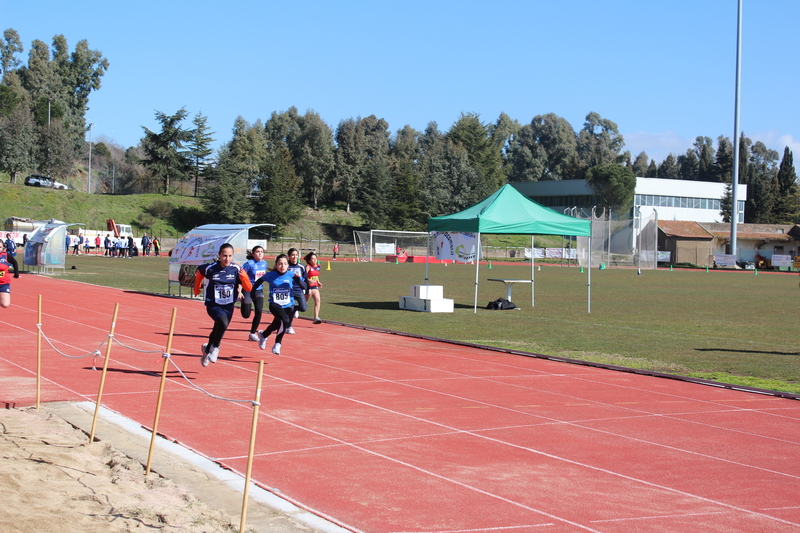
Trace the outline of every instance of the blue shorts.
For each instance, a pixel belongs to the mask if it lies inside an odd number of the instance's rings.
[[[10,293],[10,283],[6,283],[4,284],[0,284],[0,293]]]

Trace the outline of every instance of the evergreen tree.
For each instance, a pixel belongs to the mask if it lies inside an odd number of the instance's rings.
[[[591,112],[587,116],[582,130],[578,133],[577,140],[578,155],[582,160],[587,170],[599,165],[620,163],[621,150],[624,146],[624,139],[618,130],[617,124],[610,120],[604,119],[597,113]]]
[[[636,177],[646,177],[648,169],[648,155],[643,151],[639,153],[634,161],[631,169]]]
[[[201,179],[207,175],[209,166],[206,161],[213,152],[210,146],[215,140],[212,136],[215,132],[210,132],[207,123],[208,118],[199,112],[193,119],[194,128],[191,132],[191,138],[188,142],[188,154],[191,160],[192,166],[191,173],[194,179],[194,196],[198,195],[199,184]]]
[[[633,205],[636,182],[636,178],[630,168],[617,164],[605,164],[593,167],[587,173],[587,184],[597,197],[599,206],[605,207],[617,212],[628,212]]]
[[[777,199],[775,206],[773,220],[777,223],[787,224],[800,222],[800,197],[798,191],[797,177],[793,161],[793,155],[788,146],[785,149],[776,178]]]
[[[698,180],[699,165],[699,161],[696,154],[692,149],[688,149],[685,155],[679,156],[678,158],[679,178],[685,180]]]
[[[35,162],[35,156],[36,136],[33,118],[28,108],[18,105],[8,116],[0,117],[0,169],[10,174],[11,183],[17,183],[17,176],[34,168]]]
[[[750,179],[748,183],[748,191],[746,205],[745,220],[749,223],[771,223],[776,199],[776,179],[779,156],[777,151],[768,149],[761,141],[757,141],[752,147],[750,159]]]
[[[694,150],[698,160],[698,168],[697,179],[700,181],[717,181],[714,171],[714,167],[715,151],[713,147],[713,142],[710,138],[698,136],[695,141],[694,146]]]
[[[503,160],[500,147],[490,137],[489,127],[480,122],[479,115],[472,113],[462,114],[458,121],[451,127],[446,136],[447,140],[458,146],[462,146],[466,150],[471,166],[475,169],[478,181],[471,188],[482,190],[487,196],[504,184],[506,180],[503,170]]]
[[[301,192],[302,182],[295,172],[291,160],[291,155],[287,147],[280,143],[274,146],[269,146],[261,168],[260,176],[258,182],[258,192],[253,205],[253,222],[275,223],[277,232],[281,232],[285,226],[300,218],[302,214],[302,207]]]
[[[184,148],[185,144],[192,141],[192,132],[181,127],[182,122],[188,114],[185,108],[180,108],[175,114],[170,116],[158,111],[155,115],[162,128],[161,133],[156,133],[143,126],[146,135],[142,140],[145,157],[140,162],[147,168],[154,179],[163,182],[163,194],[170,194],[172,184],[177,181],[184,181],[190,177],[191,163],[188,152]]]
[[[730,183],[732,178],[733,160],[733,147],[731,142],[726,136],[719,136],[716,156],[713,168],[713,173],[716,181],[724,183]]]
[[[649,165],[647,169],[646,175],[645,177],[653,178],[657,177],[658,169],[658,168],[654,160],[651,160]]]
[[[677,165],[675,157],[670,153],[667,157],[658,168],[657,175],[658,178],[669,179],[680,179],[679,173],[679,169]]]
[[[75,154],[62,122],[60,120],[52,123],[49,127],[45,125],[39,128],[37,161],[39,170],[45,174],[64,180],[74,168]]]

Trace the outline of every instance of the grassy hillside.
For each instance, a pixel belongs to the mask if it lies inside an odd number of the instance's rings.
[[[90,194],[71,190],[67,191],[44,189],[15,184],[3,183],[0,186],[0,217],[4,222],[8,217],[15,216],[38,220],[54,218],[71,223],[84,223],[88,229],[106,229],[106,219],[113,219],[119,223],[131,224],[137,233],[145,231],[168,237],[187,231],[200,222],[200,202],[198,198],[179,196],[168,196],[157,194],[129,195],[116,195]]]

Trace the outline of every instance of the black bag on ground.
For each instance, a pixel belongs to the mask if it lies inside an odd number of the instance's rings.
[[[504,298],[499,298],[499,299],[492,301],[487,304],[486,309],[491,310],[507,310],[516,308],[515,304]]]

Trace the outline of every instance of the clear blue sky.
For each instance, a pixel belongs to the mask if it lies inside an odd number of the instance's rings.
[[[538,114],[556,113],[580,130],[587,114],[593,111],[616,123],[634,157],[642,150],[659,162],[670,153],[683,154],[697,136],[733,136],[737,0],[509,0],[505,2],[460,0],[352,1],[151,1],[130,2],[5,0],[0,11],[0,30],[15,28],[23,41],[25,62],[34,38],[51,44],[53,35],[64,34],[71,50],[83,38],[111,62],[100,89],[91,95],[87,120],[94,123],[94,140],[112,141],[125,147],[137,144],[145,127],[158,131],[154,111],[172,114],[184,106],[191,117],[202,111],[219,145],[231,139],[231,129],[238,115],[252,123],[295,105],[301,113],[313,108],[334,130],[341,120],[372,115],[386,119],[393,133],[407,124],[421,131],[433,120],[446,132],[464,111],[478,113],[484,122],[494,122],[502,111],[525,125]],[[800,158],[800,71],[798,67],[800,0],[744,0],[741,111],[741,131],[781,153],[786,145]]]

